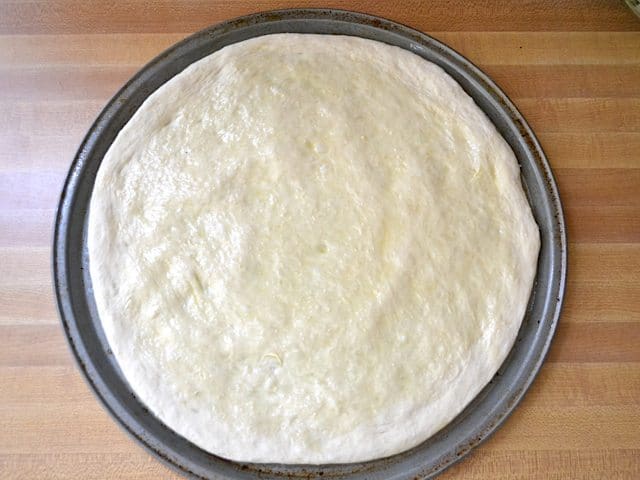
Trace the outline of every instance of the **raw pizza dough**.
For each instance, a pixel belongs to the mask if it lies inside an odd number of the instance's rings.
[[[241,462],[328,463],[361,461],[394,454],[422,442],[452,420],[492,378],[514,343],[531,292],[539,247],[539,233],[520,183],[519,168],[511,149],[471,98],[440,68],[403,49],[356,37],[283,34],[260,37],[229,46],[189,66],[149,97],[118,135],[101,164],[92,198],[88,234],[90,270],[98,311],[115,357],[136,395],[167,425],[205,450]]]

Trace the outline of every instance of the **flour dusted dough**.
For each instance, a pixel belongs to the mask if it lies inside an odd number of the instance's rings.
[[[539,247],[539,233],[523,191],[514,154],[473,100],[441,68],[399,48],[355,37],[284,34],[265,36],[229,46],[193,64],[152,94],[118,135],[101,164],[92,198],[89,223],[90,271],[99,313],[113,353],[136,395],[167,425],[203,449],[230,459],[255,462],[326,463],[360,461],[397,453],[420,443],[452,420],[490,380],[514,343],[532,287]]]

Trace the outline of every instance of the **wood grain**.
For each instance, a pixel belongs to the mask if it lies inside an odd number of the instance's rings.
[[[512,99],[527,98],[582,98],[592,96],[615,98],[640,97],[640,64],[617,66],[587,65],[483,65],[485,71],[500,85],[508,85],[507,93]],[[71,101],[81,98],[85,100],[103,100],[113,95],[137,70],[137,65],[62,65],[56,64],[47,68],[37,67],[26,67],[5,69],[0,80],[0,90],[6,92],[3,100],[20,101],[34,100],[43,101],[53,98],[58,100]]]
[[[474,63],[481,65],[603,65],[618,66],[637,65],[640,61],[640,31],[628,32],[528,32],[459,32],[423,30],[432,36],[446,43],[466,56]],[[186,30],[179,33],[116,34],[42,35],[0,35],[0,61],[11,62],[10,68],[32,66],[37,62],[41,65],[128,65],[139,66],[168,47],[187,36],[193,31]]]
[[[532,125],[554,169],[564,205],[570,242],[568,279],[564,312],[548,359],[528,395],[503,427],[467,459],[448,470],[442,478],[479,479],[635,479],[640,478],[640,239],[640,22],[617,0],[571,0],[447,2],[366,2],[362,0],[332,0],[322,5],[370,12],[391,18],[428,33],[452,46],[489,74],[510,97]],[[171,479],[180,477],[144,451],[113,422],[84,383],[60,328],[51,285],[50,254],[53,220],[60,188],[80,140],[105,103],[136,70],[173,43],[206,26],[237,15],[277,8],[321,5],[310,1],[133,0],[94,2],[75,0],[6,0],[0,3],[0,477],[10,479]]]
[[[603,0],[584,0],[580,3],[552,0],[518,2],[516,6],[508,0],[486,0],[471,2],[452,2],[441,0],[429,1],[428,8],[419,0],[409,0],[400,5],[394,2],[368,2],[364,0],[327,0],[321,4],[310,0],[289,0],[283,1],[261,0],[229,2],[222,0],[206,1],[200,0],[188,1],[156,0],[149,2],[138,0],[108,1],[92,3],[79,0],[9,0],[0,4],[0,32],[38,34],[125,32],[134,33],[195,31],[224,19],[264,10],[299,7],[314,7],[339,8],[365,12],[389,18],[424,31],[458,30],[469,31],[490,31],[531,30],[534,25],[542,30],[577,31],[638,31],[638,26],[633,16],[618,2]]]

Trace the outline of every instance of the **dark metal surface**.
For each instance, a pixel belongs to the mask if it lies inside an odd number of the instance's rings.
[[[427,35],[390,21],[368,15],[342,11],[301,9],[261,13],[228,21],[195,34],[160,55],[137,74],[108,104],[90,129],[73,162],[60,199],[55,228],[53,262],[56,293],[62,322],[72,350],[88,382],[109,411],[125,429],[151,451],[177,469],[196,478],[292,478],[325,477],[384,479],[431,478],[458,460],[490,435],[506,418],[522,398],[542,364],[558,322],[565,287],[567,244],[562,209],[555,182],[546,158],[530,128],[511,102],[486,75],[457,53]],[[124,379],[105,340],[94,303],[89,273],[85,234],[88,208],[96,174],[103,157],[117,134],[150,93],[193,62],[227,45],[257,36],[283,32],[355,35],[399,46],[439,65],[461,84],[490,118],[516,154],[521,167],[523,183],[541,233],[541,249],[535,286],[515,345],[496,376],[453,422],[422,444],[409,451],[384,459],[355,464],[310,466],[242,464],[221,459],[198,448],[166,427],[142,405]]]

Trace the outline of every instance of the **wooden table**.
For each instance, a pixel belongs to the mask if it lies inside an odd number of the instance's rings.
[[[491,75],[515,102],[537,133],[557,176],[568,223],[570,263],[565,309],[548,360],[530,392],[503,428],[464,461],[447,471],[443,478],[482,479],[640,478],[640,20],[615,0],[496,2],[393,2],[374,4],[360,0],[316,2],[148,0],[86,2],[82,0],[4,0],[0,5],[0,478],[21,479],[152,479],[177,477],[127,436],[104,411],[83,380],[66,345],[53,301],[50,267],[53,216],[62,182],[81,138],[106,101],[141,66],[162,50],[189,34],[224,19],[254,11],[293,6],[331,6],[370,12],[393,19],[429,33],[458,50]]]

